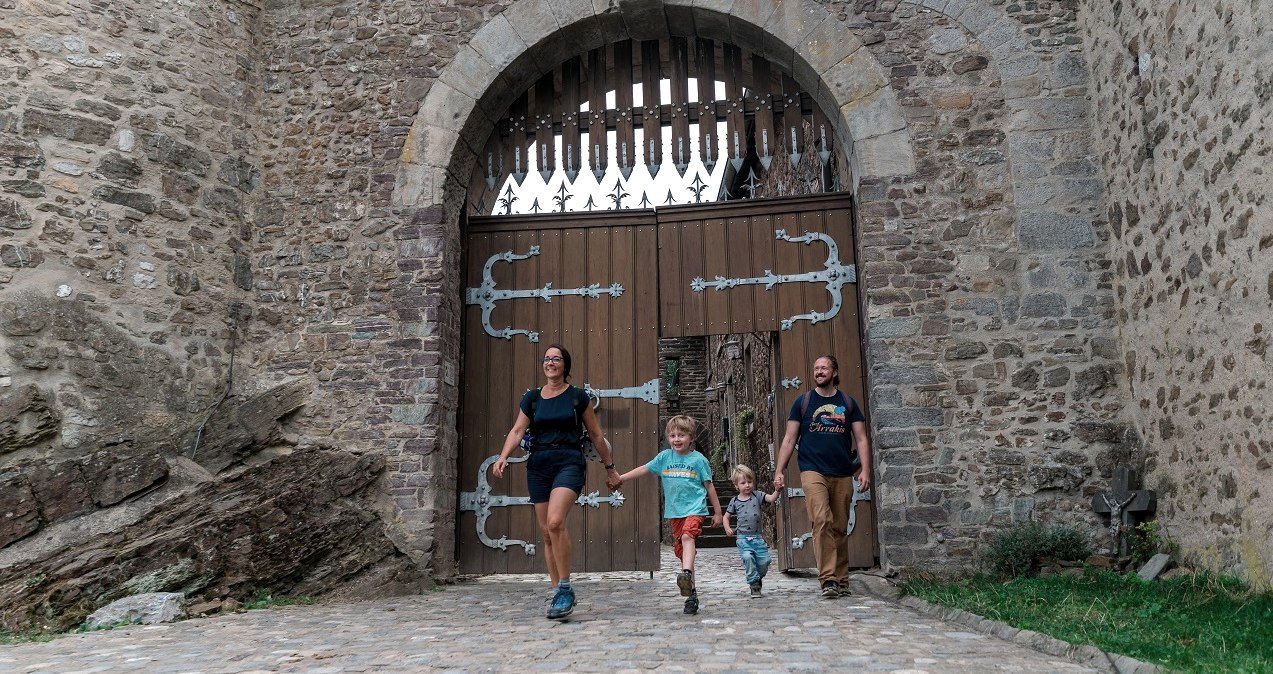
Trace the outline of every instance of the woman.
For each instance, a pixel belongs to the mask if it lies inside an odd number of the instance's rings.
[[[528,491],[543,538],[543,548],[548,571],[555,593],[547,615],[550,620],[564,618],[574,610],[575,594],[570,583],[571,539],[566,527],[567,516],[585,485],[586,463],[583,447],[583,433],[585,429],[602,461],[607,474],[607,482],[618,477],[611,452],[586,392],[568,383],[571,369],[571,357],[564,347],[553,343],[545,351],[541,367],[548,383],[538,389],[528,391],[522,398],[516,422],[508,434],[499,458],[493,466],[494,476],[503,477],[511,453],[527,438],[530,456],[527,462]]]

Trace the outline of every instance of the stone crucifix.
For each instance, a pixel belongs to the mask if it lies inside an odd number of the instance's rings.
[[[1096,513],[1107,513],[1110,517],[1110,531],[1114,546],[1121,557],[1129,554],[1130,542],[1127,534],[1135,525],[1135,519],[1138,514],[1152,513],[1156,506],[1156,498],[1153,490],[1132,489],[1133,475],[1127,466],[1117,466],[1115,472],[1111,490],[1095,494],[1092,499],[1092,505]]]

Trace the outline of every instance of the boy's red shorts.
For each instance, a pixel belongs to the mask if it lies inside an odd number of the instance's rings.
[[[681,560],[683,550],[682,541],[682,537],[687,535],[696,540],[701,536],[705,517],[700,515],[694,515],[681,518],[673,518],[669,520],[671,524],[674,542],[674,551],[677,558]]]

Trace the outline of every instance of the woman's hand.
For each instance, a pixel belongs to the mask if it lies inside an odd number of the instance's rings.
[[[508,463],[506,457],[501,456],[492,467],[493,474],[497,477],[502,478]]]

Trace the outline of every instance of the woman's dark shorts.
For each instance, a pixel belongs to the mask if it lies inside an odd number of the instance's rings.
[[[585,459],[581,450],[570,448],[560,449],[539,449],[532,451],[527,462],[527,472],[528,490],[531,503],[547,503],[553,488],[564,487],[570,489],[577,494],[581,493],[585,485],[586,467]]]

